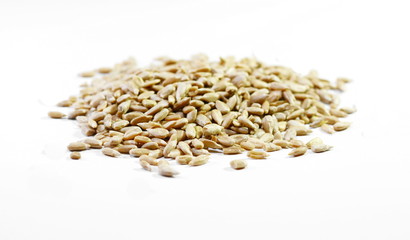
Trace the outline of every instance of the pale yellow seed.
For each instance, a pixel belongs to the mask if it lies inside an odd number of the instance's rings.
[[[121,153],[111,148],[103,148],[102,151],[103,154],[107,156],[114,157],[118,157],[122,154]]]
[[[267,153],[262,151],[257,151],[253,150],[248,152],[247,156],[254,159],[265,159],[270,155],[268,154]]]
[[[82,142],[72,142],[74,143],[70,143],[67,147],[69,151],[81,151],[89,149],[90,145],[87,144]]]
[[[308,148],[306,147],[300,147],[293,149],[288,155],[295,157],[300,156],[305,154]]]
[[[341,131],[345,130],[350,127],[351,123],[347,122],[338,122],[334,124],[333,127],[335,131]]]
[[[198,166],[203,165],[207,163],[209,159],[209,156],[205,155],[201,155],[201,156],[194,157],[189,163],[190,166]]]
[[[150,165],[147,161],[143,160],[140,160],[139,162],[142,168],[148,171],[152,171],[152,169]]]
[[[48,114],[49,117],[52,118],[56,119],[60,119],[66,116],[66,114],[56,111],[50,111]]]
[[[232,160],[230,163],[230,165],[233,169],[238,170],[243,169],[247,167],[247,162],[245,160],[239,159],[241,160]]]
[[[331,149],[332,147],[333,146],[329,146],[325,144],[315,144],[311,146],[311,150],[316,153],[319,153],[327,151]]]

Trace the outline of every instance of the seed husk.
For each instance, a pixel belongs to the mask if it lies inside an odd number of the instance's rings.
[[[237,160],[232,160],[230,163],[230,165],[233,169],[238,170],[243,169],[247,167],[247,163],[246,160],[239,159]]]

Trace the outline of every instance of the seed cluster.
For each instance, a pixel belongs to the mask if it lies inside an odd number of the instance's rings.
[[[101,68],[95,71],[81,73],[82,77],[94,77],[96,73],[104,74],[92,80],[90,84],[83,84],[80,95],[61,102],[57,106],[75,108],[66,118],[77,120],[84,135],[91,137],[84,140],[69,144],[68,149],[75,152],[91,148],[102,149],[102,153],[111,157],[117,157],[124,153],[139,158],[142,168],[150,172],[155,165],[161,175],[171,177],[178,174],[162,157],[173,159],[181,165],[199,166],[208,163],[210,152],[221,152],[225,154],[238,154],[249,150],[247,156],[254,159],[264,159],[269,156],[268,152],[289,148],[293,148],[289,155],[295,157],[303,155],[310,149],[314,152],[322,152],[330,150],[331,146],[326,145],[318,138],[314,138],[306,144],[295,138],[310,134],[313,128],[320,128],[329,134],[347,129],[351,124],[338,120],[354,112],[354,108],[347,107],[339,108],[339,98],[333,91],[342,91],[349,79],[339,78],[333,85],[330,81],[320,78],[315,70],[302,77],[287,67],[266,65],[254,59],[248,58],[237,61],[232,57],[222,58],[218,61],[211,63],[205,55],[197,55],[188,60],[176,60],[169,58],[159,58],[151,67],[141,68],[131,59],[116,65],[112,68]],[[247,165],[245,160],[239,159],[229,163],[235,169],[244,169]],[[53,118],[64,118],[64,114],[50,111],[49,116]]]

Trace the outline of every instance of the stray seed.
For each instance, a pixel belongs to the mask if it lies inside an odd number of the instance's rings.
[[[232,160],[230,163],[230,165],[233,169],[238,170],[246,168],[247,164],[247,162],[246,161],[241,159],[242,160]]]
[[[77,160],[81,158],[81,154],[78,152],[73,152],[70,154],[70,158],[74,160]]]
[[[48,113],[48,115],[50,118],[59,119],[60,119],[66,116],[66,115],[60,112],[56,111],[52,111]]]
[[[315,144],[311,146],[311,150],[316,153],[319,153],[327,151],[331,149],[333,147],[323,144]]]
[[[345,130],[350,127],[351,123],[347,122],[338,122],[333,125],[334,130],[338,131],[342,131]]]

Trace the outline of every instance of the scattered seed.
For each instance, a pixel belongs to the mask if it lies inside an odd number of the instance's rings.
[[[242,160],[232,160],[230,163],[230,165],[233,169],[238,170],[243,169],[247,167],[247,163],[246,161],[241,159]]]
[[[70,158],[74,160],[77,160],[81,158],[81,156],[80,152],[73,152],[70,154]]]
[[[311,145],[311,150],[316,153],[319,153],[327,151],[331,149],[332,147],[325,144],[313,144],[315,145]]]
[[[52,111],[48,113],[48,115],[50,118],[59,119],[60,119],[66,116],[66,115],[60,112],[56,111]]]

